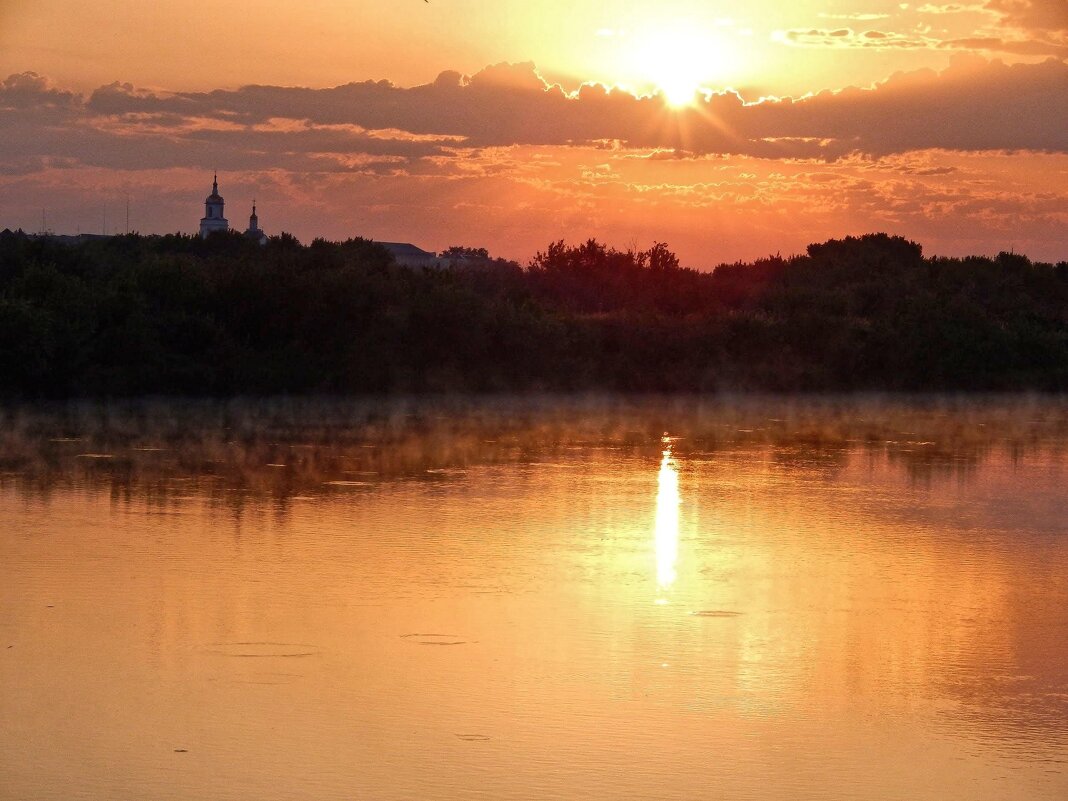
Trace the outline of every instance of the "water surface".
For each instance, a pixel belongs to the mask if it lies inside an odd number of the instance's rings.
[[[1068,795],[1068,524],[1064,497],[1068,414],[1053,400],[646,400],[542,398],[492,403],[452,399],[378,405],[368,402],[87,405],[3,411],[0,424],[0,797],[7,799],[782,799],[1065,799]]]

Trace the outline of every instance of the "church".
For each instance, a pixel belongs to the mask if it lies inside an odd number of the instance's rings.
[[[200,221],[200,234],[202,238],[207,238],[211,233],[219,231],[226,232],[230,230],[229,225],[224,213],[225,202],[218,190],[217,172],[213,180],[212,192],[205,200],[205,215]],[[255,201],[254,199],[248,229],[243,233],[246,237],[262,245],[266,243],[267,236],[259,227]]]

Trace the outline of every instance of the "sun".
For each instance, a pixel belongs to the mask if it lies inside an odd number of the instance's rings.
[[[658,37],[649,43],[646,58],[646,70],[650,80],[654,83],[669,104],[676,107],[690,104],[694,99],[702,81],[702,57],[700,51],[691,47],[691,43],[665,37]]]
[[[696,98],[700,83],[691,79],[687,73],[675,73],[665,76],[657,81],[660,90],[668,104],[674,107],[680,107],[691,105]]]
[[[722,37],[680,25],[674,27],[648,32],[641,36],[634,50],[634,69],[652,84],[670,106],[678,108],[694,104],[709,81],[714,81],[728,69],[731,56],[727,43]]]

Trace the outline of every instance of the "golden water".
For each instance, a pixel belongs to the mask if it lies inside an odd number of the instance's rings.
[[[541,399],[497,404],[427,400],[382,408],[368,403],[89,406],[5,413],[0,430],[0,799],[1050,799],[1068,799],[1068,417],[1058,402],[1008,398],[982,401],[574,401]]]

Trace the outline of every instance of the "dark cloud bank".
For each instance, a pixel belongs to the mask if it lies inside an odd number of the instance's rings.
[[[365,155],[404,161],[452,153],[460,149],[520,145],[588,145],[675,150],[695,154],[739,154],[759,157],[833,159],[852,153],[874,156],[935,148],[958,151],[1027,150],[1067,153],[1068,64],[1059,60],[1013,65],[967,57],[941,72],[929,70],[899,73],[870,88],[854,88],[802,97],[746,102],[732,91],[708,95],[696,107],[673,111],[659,99],[588,84],[573,95],[545,82],[531,63],[492,65],[470,78],[448,71],[428,85],[402,89],[385,81],[353,83],[326,89],[262,86],[207,92],[158,93],[118,83],[97,89],[88,98],[55,88],[33,73],[12,76],[0,85],[0,125],[5,142],[0,162],[8,173],[37,159],[66,159],[107,167],[203,166],[204,152],[236,158],[244,168],[339,169],[337,160],[314,158],[314,154]]]

